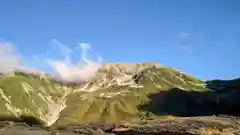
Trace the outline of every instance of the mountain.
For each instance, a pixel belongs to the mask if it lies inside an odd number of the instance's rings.
[[[40,74],[36,75],[27,73],[18,72],[8,75],[1,75],[0,80],[0,117],[11,116],[17,117],[26,116],[34,116],[46,125],[68,125],[92,123],[117,123],[123,121],[136,121],[142,118],[148,117],[150,111],[155,115],[170,113],[173,111],[158,109],[157,113],[151,110],[153,103],[155,108],[159,103],[159,101],[152,103],[155,100],[150,97],[155,94],[165,94],[176,89],[181,90],[180,93],[191,93],[196,92],[201,94],[205,92],[211,92],[211,90],[205,87],[205,82],[172,68],[164,67],[152,62],[144,62],[146,63],[130,64],[116,63],[104,64],[93,79],[83,84],[64,84],[54,81],[48,74]],[[201,97],[201,100],[212,100],[215,101],[215,97],[211,95],[208,99]],[[196,99],[186,98],[193,102],[199,102],[196,95]],[[169,96],[165,96],[161,99],[167,100]],[[182,100],[187,97],[184,96],[179,99]],[[187,101],[184,100],[183,104],[185,105]],[[185,110],[185,107],[180,108],[181,110]],[[174,110],[175,106],[171,106]]]
[[[206,82],[206,86],[210,89],[216,90],[218,92],[228,92],[239,91],[240,87],[240,78],[236,78],[238,79],[226,80],[211,80]]]
[[[215,91],[215,94],[216,92],[218,96],[219,112],[219,113],[226,114],[230,114],[239,116],[240,114],[240,106],[239,108],[240,100],[239,96],[240,92],[240,78],[236,78],[238,79],[226,80],[211,80],[206,82],[206,87]]]

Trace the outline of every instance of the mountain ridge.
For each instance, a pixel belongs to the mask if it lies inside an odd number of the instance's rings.
[[[99,123],[117,123],[123,121],[138,121],[145,116],[149,110],[144,110],[140,107],[152,102],[151,95],[153,94],[176,93],[174,92],[169,92],[173,89],[181,89],[183,93],[200,93],[195,96],[200,98],[201,102],[188,96],[183,96],[178,100],[181,100],[183,106],[187,105],[187,99],[194,103],[200,105],[202,101],[205,104],[211,104],[209,112],[213,111],[217,98],[214,93],[209,96],[202,96],[202,93],[209,93],[213,91],[206,86],[205,82],[192,76],[187,75],[180,71],[172,68],[164,67],[152,62],[143,62],[145,63],[131,64],[112,63],[103,65],[98,71],[95,77],[82,84],[65,84],[54,80],[54,77],[48,74],[39,74],[35,75],[27,73],[18,72],[7,76],[2,75],[0,78],[0,106],[3,110],[0,114],[19,117],[22,115],[33,116],[43,121],[44,125],[48,126],[53,125],[67,125],[76,124]],[[158,100],[153,104],[159,105]],[[13,95],[19,94],[21,98]],[[163,114],[165,110],[159,110]],[[161,96],[164,101],[166,97]]]

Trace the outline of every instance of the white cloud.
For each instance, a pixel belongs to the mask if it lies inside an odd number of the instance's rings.
[[[12,72],[21,66],[20,63],[20,54],[18,54],[17,50],[13,44],[8,42],[1,42],[0,45],[0,72],[3,73],[8,73]]]
[[[100,58],[99,57],[98,61],[92,61],[87,58],[87,50],[92,48],[89,46],[91,45],[84,43],[79,44],[79,45],[82,50],[81,57],[79,61],[79,65],[81,62],[81,67],[77,67],[76,65],[65,59],[66,60],[51,60],[51,58],[48,62],[49,64],[56,74],[57,79],[58,79],[65,82],[73,82],[75,83],[80,82],[84,82],[88,80],[89,80],[95,76],[98,70],[101,66],[101,63],[102,59]],[[69,56],[65,56],[68,58],[69,58]]]
[[[10,73],[14,71],[21,71],[29,73],[37,74],[41,72],[34,69],[23,66],[21,62],[21,58],[24,58],[18,51],[15,45],[11,43],[7,42],[3,41],[5,42],[0,42],[0,73],[6,74]]]
[[[79,64],[81,64],[80,68],[75,65],[78,63],[71,63],[70,59],[70,55],[73,51],[72,49],[65,45],[61,44],[58,40],[54,39],[53,41],[57,44],[59,48],[65,57],[63,60],[58,60],[50,58],[46,58],[35,55],[30,58],[24,58],[24,56],[19,53],[15,45],[11,43],[5,42],[0,42],[0,72],[3,73],[8,73],[12,72],[16,70],[19,70],[30,73],[40,73],[41,71],[31,68],[27,67],[20,62],[25,61],[27,61],[29,66],[30,64],[29,62],[35,63],[33,62],[39,62],[44,65],[49,66],[53,71],[52,75],[58,79],[59,81],[75,83],[81,83],[86,81],[94,77],[101,66],[101,64],[102,60],[100,56],[97,61],[93,61],[88,59],[87,56],[88,50],[92,48],[89,44],[85,43],[83,43],[79,44],[79,46],[82,50],[79,61]],[[57,50],[53,50],[54,54]]]
[[[191,33],[185,32],[182,32],[178,33],[177,37],[178,35],[178,40],[185,40],[189,39],[191,35],[189,34]]]

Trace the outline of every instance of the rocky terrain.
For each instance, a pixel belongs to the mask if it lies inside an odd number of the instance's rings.
[[[240,85],[239,79],[226,81],[214,80],[205,82],[172,68],[164,67],[152,62],[144,62],[146,63],[130,64],[116,63],[104,64],[93,79],[80,84],[68,84],[56,81],[49,74],[34,74],[19,72],[0,76],[0,120],[2,121],[0,133],[4,135],[19,134],[42,134],[65,134],[145,134],[179,135],[202,134],[206,135],[211,133],[220,134],[238,134],[239,121],[237,117],[239,115],[238,108],[239,99],[237,96]],[[226,117],[220,116],[225,115]]]
[[[22,135],[240,135],[240,121],[237,117],[223,116],[206,116],[204,117],[190,117],[186,118],[174,117],[163,117],[159,119],[146,120],[139,123],[127,123],[129,122],[114,124],[102,124],[98,123],[92,124],[87,124],[71,125],[63,127],[48,127],[30,126],[22,121],[23,122],[0,122],[0,135],[16,135],[14,134]]]

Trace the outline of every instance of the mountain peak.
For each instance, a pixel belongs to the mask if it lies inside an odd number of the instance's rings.
[[[103,64],[102,69],[101,67],[100,72],[124,72],[128,74],[135,73],[140,71],[146,68],[160,67],[160,65],[156,63],[152,62],[145,62],[132,64],[128,63],[122,63],[117,62],[113,63]]]

